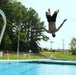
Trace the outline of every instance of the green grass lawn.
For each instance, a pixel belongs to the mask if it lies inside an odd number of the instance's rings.
[[[55,58],[64,59],[72,60],[76,60],[76,55],[66,54],[58,52],[54,52],[52,53],[51,53]]]
[[[18,59],[22,60],[23,59],[45,59],[50,58],[51,54],[54,58],[55,59],[65,59],[72,60],[76,60],[76,55],[66,54],[58,52],[39,52],[41,53],[31,54],[25,54],[23,53],[18,55]],[[1,57],[0,58],[0,59],[4,60],[5,59],[13,59],[11,60],[16,59],[17,59],[17,54],[15,53],[13,54],[9,54],[9,56],[6,54],[5,54]]]

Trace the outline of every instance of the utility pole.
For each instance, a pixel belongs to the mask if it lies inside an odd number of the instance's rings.
[[[62,48],[64,54],[64,39],[62,39]]]
[[[52,45],[53,41],[50,41],[51,45],[50,51],[51,49],[52,51]]]

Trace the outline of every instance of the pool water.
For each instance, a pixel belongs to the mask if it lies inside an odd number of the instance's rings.
[[[31,63],[25,62],[27,63],[14,62],[8,63],[10,62],[3,62],[1,63],[0,64],[0,75],[76,75],[76,65],[66,65],[54,64],[50,64],[36,63]]]

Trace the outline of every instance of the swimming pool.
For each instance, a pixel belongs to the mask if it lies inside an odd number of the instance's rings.
[[[76,61],[68,61],[54,60],[27,60],[29,61],[25,60],[21,60],[23,61],[0,61],[0,75],[76,75],[76,64],[75,66]],[[72,64],[61,64],[62,62],[69,63],[74,63]],[[50,63],[47,63],[48,62]],[[53,63],[54,62],[56,63]]]

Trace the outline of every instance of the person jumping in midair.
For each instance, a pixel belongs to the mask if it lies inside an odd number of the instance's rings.
[[[54,38],[56,36],[55,33],[56,32],[60,29],[67,19],[64,19],[60,26],[57,28],[56,27],[56,18],[59,11],[60,10],[55,11],[53,15],[51,17],[50,13],[50,9],[49,8],[47,13],[46,11],[46,17],[48,22],[49,28],[49,30],[48,30],[43,27],[43,29],[49,33],[51,33]]]

